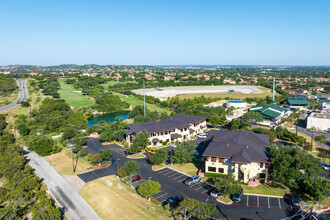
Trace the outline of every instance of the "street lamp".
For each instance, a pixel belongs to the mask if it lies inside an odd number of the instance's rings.
[[[149,186],[149,181],[150,181],[152,177],[148,177],[148,201],[150,201],[150,197]]]
[[[116,174],[118,170],[118,161],[121,159],[119,158],[117,159],[116,168]]]

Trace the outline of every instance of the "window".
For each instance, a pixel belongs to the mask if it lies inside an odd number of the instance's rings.
[[[216,167],[208,167],[208,171],[211,172],[216,172]]]
[[[169,142],[169,139],[166,139],[166,142]]]
[[[218,172],[220,173],[224,173],[224,169],[222,168],[218,168]]]
[[[266,174],[265,173],[261,173],[259,174],[260,178],[264,178],[262,179],[266,178]]]
[[[211,162],[216,162],[216,158],[215,157],[211,157]]]
[[[263,168],[264,166],[264,164],[262,163],[260,163],[260,168]]]
[[[224,163],[224,159],[223,158],[219,158],[218,161],[220,163]]]

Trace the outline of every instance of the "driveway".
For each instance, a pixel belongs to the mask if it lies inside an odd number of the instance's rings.
[[[241,202],[230,205],[225,205],[216,201],[216,200],[208,195],[208,190],[212,187],[210,184],[202,182],[191,186],[187,186],[182,182],[189,176],[168,168],[157,171],[152,171],[152,165],[148,163],[148,158],[135,159],[140,167],[138,174],[143,179],[131,185],[138,187],[143,181],[150,179],[159,182],[161,185],[161,192],[151,195],[162,203],[172,196],[179,196],[196,199],[205,202],[207,198],[210,202],[216,204],[221,213],[221,216],[233,219],[285,219],[291,216],[296,216],[289,219],[301,219],[300,213],[295,210],[291,209],[289,204],[284,199],[268,197],[244,195]],[[78,175],[83,181],[88,182],[101,177],[115,174],[117,168],[121,167],[129,160],[124,153],[124,148],[116,144],[107,146],[103,146],[99,140],[91,138],[87,142],[88,148],[90,148],[92,153],[98,152],[102,148],[109,148],[113,150],[112,165],[104,169],[92,171]]]
[[[26,84],[26,80],[24,79],[16,79],[17,83],[19,87],[19,95],[18,99],[13,102],[10,104],[1,108],[0,107],[0,112],[10,109],[18,105],[19,105],[18,100],[23,101],[27,99],[28,95],[27,96]]]

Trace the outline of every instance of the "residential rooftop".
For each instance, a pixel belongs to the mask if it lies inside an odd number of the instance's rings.
[[[282,113],[286,113],[288,110],[285,109],[280,107],[275,104],[267,104],[269,105],[257,106],[250,108],[250,111],[255,112],[260,112],[263,117],[263,118],[267,119],[271,119],[279,117]]]

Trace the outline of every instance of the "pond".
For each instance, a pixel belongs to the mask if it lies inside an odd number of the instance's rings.
[[[117,117],[123,119],[123,120],[128,119],[128,114],[131,112],[127,111],[120,111],[122,112],[117,112],[104,114],[96,116],[90,119],[87,124],[89,128],[90,127],[95,124],[96,124],[102,120],[108,123],[109,122],[115,122]]]

